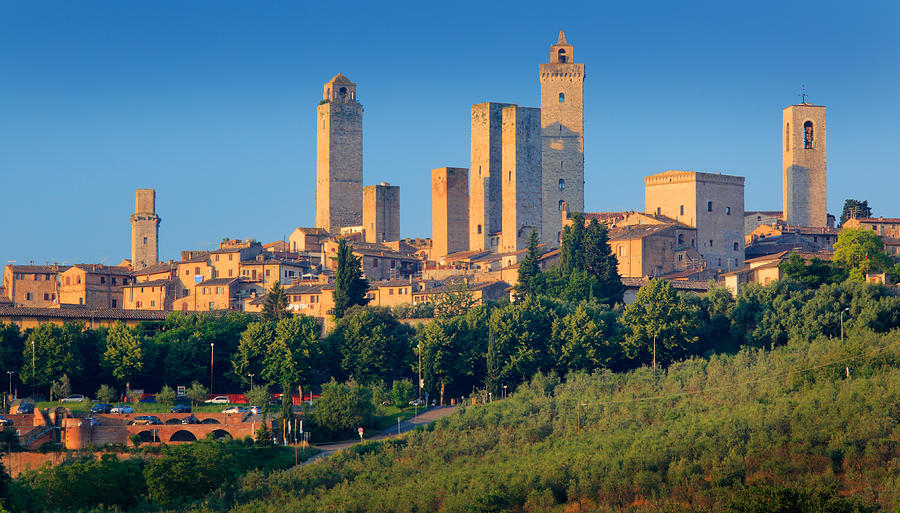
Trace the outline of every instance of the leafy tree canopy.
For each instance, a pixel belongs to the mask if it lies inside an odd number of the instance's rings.
[[[869,230],[850,228],[840,230],[837,241],[834,246],[833,260],[849,269],[849,278],[859,282],[864,282],[868,273],[873,272],[892,271],[893,261],[885,250],[883,241],[878,235]]]
[[[846,199],[840,218],[840,224],[843,225],[848,219],[855,218],[868,218],[872,216],[872,211],[868,204],[868,200],[861,201],[853,199]]]

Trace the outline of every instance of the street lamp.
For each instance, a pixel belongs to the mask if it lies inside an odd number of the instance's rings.
[[[254,375],[253,373],[249,373],[250,381],[250,391],[252,391],[253,387],[253,379]]]
[[[33,339],[31,343],[32,345],[32,388],[31,397],[34,398],[35,386],[35,342]]]
[[[505,384],[504,383],[502,387],[503,389],[503,398],[505,399],[507,396],[507,385]]]
[[[843,314],[848,311],[849,311],[849,307],[847,307],[840,312],[840,333],[841,341],[843,344],[844,336],[844,331]]]
[[[214,343],[210,343],[211,351],[211,355],[210,378],[210,390],[209,392],[211,396],[213,393],[213,383],[214,361]]]
[[[417,345],[418,361],[418,380],[417,384],[418,388],[418,393],[417,398],[421,400],[421,387],[422,383],[421,370],[421,360],[422,346],[421,342]]]
[[[11,371],[7,371],[7,372],[9,376],[9,396],[12,397],[12,376],[13,372]]]

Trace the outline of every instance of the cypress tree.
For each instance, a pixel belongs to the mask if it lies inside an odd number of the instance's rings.
[[[366,296],[368,288],[368,281],[362,277],[361,263],[359,258],[354,256],[351,248],[344,240],[340,240],[337,251],[337,265],[334,294],[334,318],[342,318],[347,309],[355,305],[364,305],[368,303]]]

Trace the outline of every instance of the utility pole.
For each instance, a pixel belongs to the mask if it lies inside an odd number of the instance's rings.
[[[35,342],[36,341],[32,340],[32,388],[31,397],[34,398],[35,388]]]
[[[849,307],[847,307],[840,312],[840,338],[842,343],[843,343],[844,337],[844,331],[843,314],[848,311],[849,311]]]
[[[657,367],[656,360],[656,342],[657,336],[658,335],[654,334],[653,345],[653,367],[654,371],[655,371]]]
[[[210,347],[211,345],[211,355],[210,378],[210,388],[209,392],[211,396],[213,393],[213,383],[214,361],[214,343],[211,342]]]
[[[417,399],[421,399],[421,387],[422,383],[421,368],[421,359],[422,345],[420,341],[417,347],[418,359],[418,380],[417,384],[418,388],[418,392]]]

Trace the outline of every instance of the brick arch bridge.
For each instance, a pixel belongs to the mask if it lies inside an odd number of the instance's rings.
[[[197,413],[193,415],[202,423],[192,424],[180,424],[181,419],[191,414],[155,414],[165,424],[159,425],[128,425],[135,417],[146,414],[112,415],[93,415],[100,425],[91,425],[89,418],[66,418],[63,433],[65,445],[68,449],[79,449],[90,445],[99,446],[110,444],[132,445],[131,436],[136,435],[141,437],[142,443],[184,443],[203,439],[210,434],[217,438],[228,438],[239,439],[249,436],[254,437],[262,421],[260,416],[250,416],[243,414]]]

